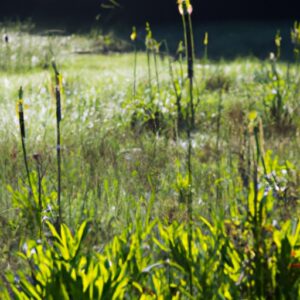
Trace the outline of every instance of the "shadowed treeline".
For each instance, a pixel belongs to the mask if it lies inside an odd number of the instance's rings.
[[[144,22],[146,19],[152,22],[158,21],[163,22],[171,22],[179,20],[176,7],[176,0],[154,0],[150,1],[130,0],[118,0],[119,6],[114,9],[104,9],[103,6],[109,6],[111,0],[29,0],[25,1],[21,0],[12,0],[10,1],[1,1],[0,6],[0,16],[3,17],[47,17],[51,18],[55,17],[64,19],[75,17],[79,20],[93,19],[99,14],[107,20],[120,21],[130,21],[131,23]],[[294,19],[299,18],[300,14],[299,5],[298,1],[288,0],[278,4],[270,0],[258,1],[260,0],[246,1],[231,0],[225,1],[220,0],[208,1],[192,0],[194,8],[193,18],[202,20],[239,19]]]

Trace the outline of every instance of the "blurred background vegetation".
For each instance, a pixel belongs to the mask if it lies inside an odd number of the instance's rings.
[[[152,1],[124,0],[59,0],[31,0],[26,1],[14,0],[0,2],[0,22],[32,19],[32,24],[36,24],[35,33],[43,33],[43,29],[60,29],[64,33],[84,33],[99,29],[106,34],[113,32],[122,39],[129,40],[128,35],[133,25],[137,25],[140,38],[140,47],[144,47],[144,27],[146,21],[150,22],[156,36],[167,40],[171,50],[176,51],[178,42],[182,37],[182,31],[180,25],[180,17],[177,11],[176,0]],[[243,1],[231,0],[227,1],[215,0],[213,1],[193,1],[194,10],[193,15],[193,21],[195,25],[195,41],[198,46],[202,44],[204,33],[209,31],[210,37],[209,51],[211,59],[229,59],[246,56],[252,56],[264,59],[268,57],[269,53],[274,47],[274,36],[277,30],[280,30],[283,43],[281,58],[290,61],[293,57],[291,44],[287,42],[290,38],[290,30],[295,20],[299,19],[300,15],[299,2],[290,0],[279,3],[272,1]],[[197,56],[202,56],[200,47]]]

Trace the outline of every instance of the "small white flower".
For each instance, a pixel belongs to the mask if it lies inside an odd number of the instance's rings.
[[[22,247],[21,248],[24,253],[26,253],[28,249],[28,246],[26,242],[22,245]]]
[[[36,67],[37,66],[39,62],[39,58],[35,56],[32,56],[31,61],[31,63],[32,67]]]
[[[205,204],[204,203],[203,201],[202,198],[199,197],[198,202],[199,205]]]

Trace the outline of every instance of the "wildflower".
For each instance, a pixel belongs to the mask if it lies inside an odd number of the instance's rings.
[[[32,67],[36,67],[37,66],[39,62],[39,58],[35,56],[32,56],[31,61],[31,63]]]
[[[136,27],[133,27],[132,30],[132,34],[131,32],[130,38],[133,42],[134,41],[138,38],[137,37]]]
[[[275,61],[276,57],[274,53],[272,51],[269,56],[269,58],[271,61]]]
[[[291,269],[292,268],[295,268],[300,269],[300,263],[298,262],[290,264]],[[292,258],[296,258],[297,254],[295,250],[292,250],[291,252],[291,256]]]
[[[178,5],[179,12],[182,16],[183,15],[188,13],[190,15],[192,14],[193,8],[190,2],[190,0],[179,0],[177,1]]]
[[[15,275],[14,278],[14,282],[15,284],[19,284],[20,282],[20,277],[17,275]]]
[[[277,48],[278,46],[278,49],[281,45],[281,41],[282,39],[280,35],[280,32],[278,31],[275,37],[275,44]]]
[[[145,43],[146,44],[146,48],[149,50],[153,50],[154,42],[153,35],[152,37],[152,32],[150,26],[150,25],[147,21],[146,24],[146,34],[147,32]]]
[[[208,32],[205,32],[204,41],[203,42],[204,46],[207,46],[208,44]]]
[[[275,43],[277,50],[276,56],[278,60],[280,58],[280,54],[281,42],[282,39],[279,30],[276,34],[275,39]]]
[[[291,31],[291,38],[292,42],[295,46],[296,47],[300,47],[300,23],[296,22],[294,23],[294,27]]]

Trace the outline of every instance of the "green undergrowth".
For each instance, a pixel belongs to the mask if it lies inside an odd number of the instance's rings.
[[[167,44],[156,41],[148,23],[146,41],[146,52],[111,53],[119,42],[96,33],[87,36],[33,36],[28,28],[10,31],[1,29],[10,39],[1,43],[0,98],[0,224],[0,267],[3,272],[0,278],[1,299],[259,299],[297,299],[299,295],[299,226],[300,140],[299,97],[300,75],[297,60],[293,63],[282,62],[279,55],[280,43],[277,35],[277,53],[264,60],[250,58],[214,62],[207,57],[196,57],[193,63],[193,73],[187,80],[184,47],[180,44],[176,56],[169,55]],[[60,144],[57,143],[57,104],[61,99]],[[58,180],[57,151],[61,153],[61,178]],[[25,130],[20,137],[21,113],[23,113]],[[55,77],[51,68],[52,59],[56,58]],[[134,29],[130,49],[135,49],[135,33]],[[103,39],[100,50],[94,48],[99,39]],[[191,98],[195,117],[191,123]],[[295,43],[295,55],[299,45]]]

